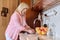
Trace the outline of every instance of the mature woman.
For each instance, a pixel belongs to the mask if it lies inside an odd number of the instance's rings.
[[[5,33],[6,40],[17,40],[18,36],[18,35],[21,31],[25,31],[31,33],[33,33],[35,31],[29,27],[26,23],[26,21],[25,17],[26,17],[25,13],[27,10],[28,8],[29,10],[29,6],[25,3],[20,3],[20,4],[16,10],[14,12],[11,17],[10,21],[6,30]]]

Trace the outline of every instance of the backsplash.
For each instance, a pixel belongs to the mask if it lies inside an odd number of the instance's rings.
[[[44,12],[43,12],[44,14],[50,14],[55,12],[52,12],[54,9],[57,13],[56,15],[49,16],[45,21],[45,17],[42,18],[44,19],[44,23],[47,23],[49,25],[50,28],[53,23],[54,27],[53,29],[55,31],[56,34],[55,34],[55,36],[60,38],[59,34],[60,35],[60,31],[59,30],[60,30],[60,5],[57,5],[54,7]],[[51,24],[50,26],[49,24]],[[47,21],[46,21],[47,20]],[[49,23],[49,24],[48,23]]]

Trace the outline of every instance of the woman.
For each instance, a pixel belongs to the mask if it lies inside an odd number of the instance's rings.
[[[21,31],[25,31],[31,33],[33,33],[35,31],[29,27],[26,23],[26,21],[25,17],[26,17],[25,13],[27,10],[28,8],[29,10],[29,6],[25,3],[20,3],[20,4],[16,10],[14,12],[11,17],[10,21],[6,30],[5,33],[6,40],[17,40],[18,36],[18,35]]]

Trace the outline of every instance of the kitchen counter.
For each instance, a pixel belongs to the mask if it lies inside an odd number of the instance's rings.
[[[19,35],[19,39],[22,40],[55,40],[53,38],[46,36],[39,35],[35,34],[24,34],[20,33]]]

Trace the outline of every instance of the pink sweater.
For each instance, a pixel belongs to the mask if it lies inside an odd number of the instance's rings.
[[[8,34],[9,37],[14,40],[17,40],[19,32],[25,29],[24,26],[26,25],[25,18],[26,17],[21,17],[19,13],[15,11],[12,15],[10,21],[6,30],[5,34]],[[23,19],[22,20],[22,18],[23,18]],[[23,25],[22,26],[22,24],[23,24]]]

